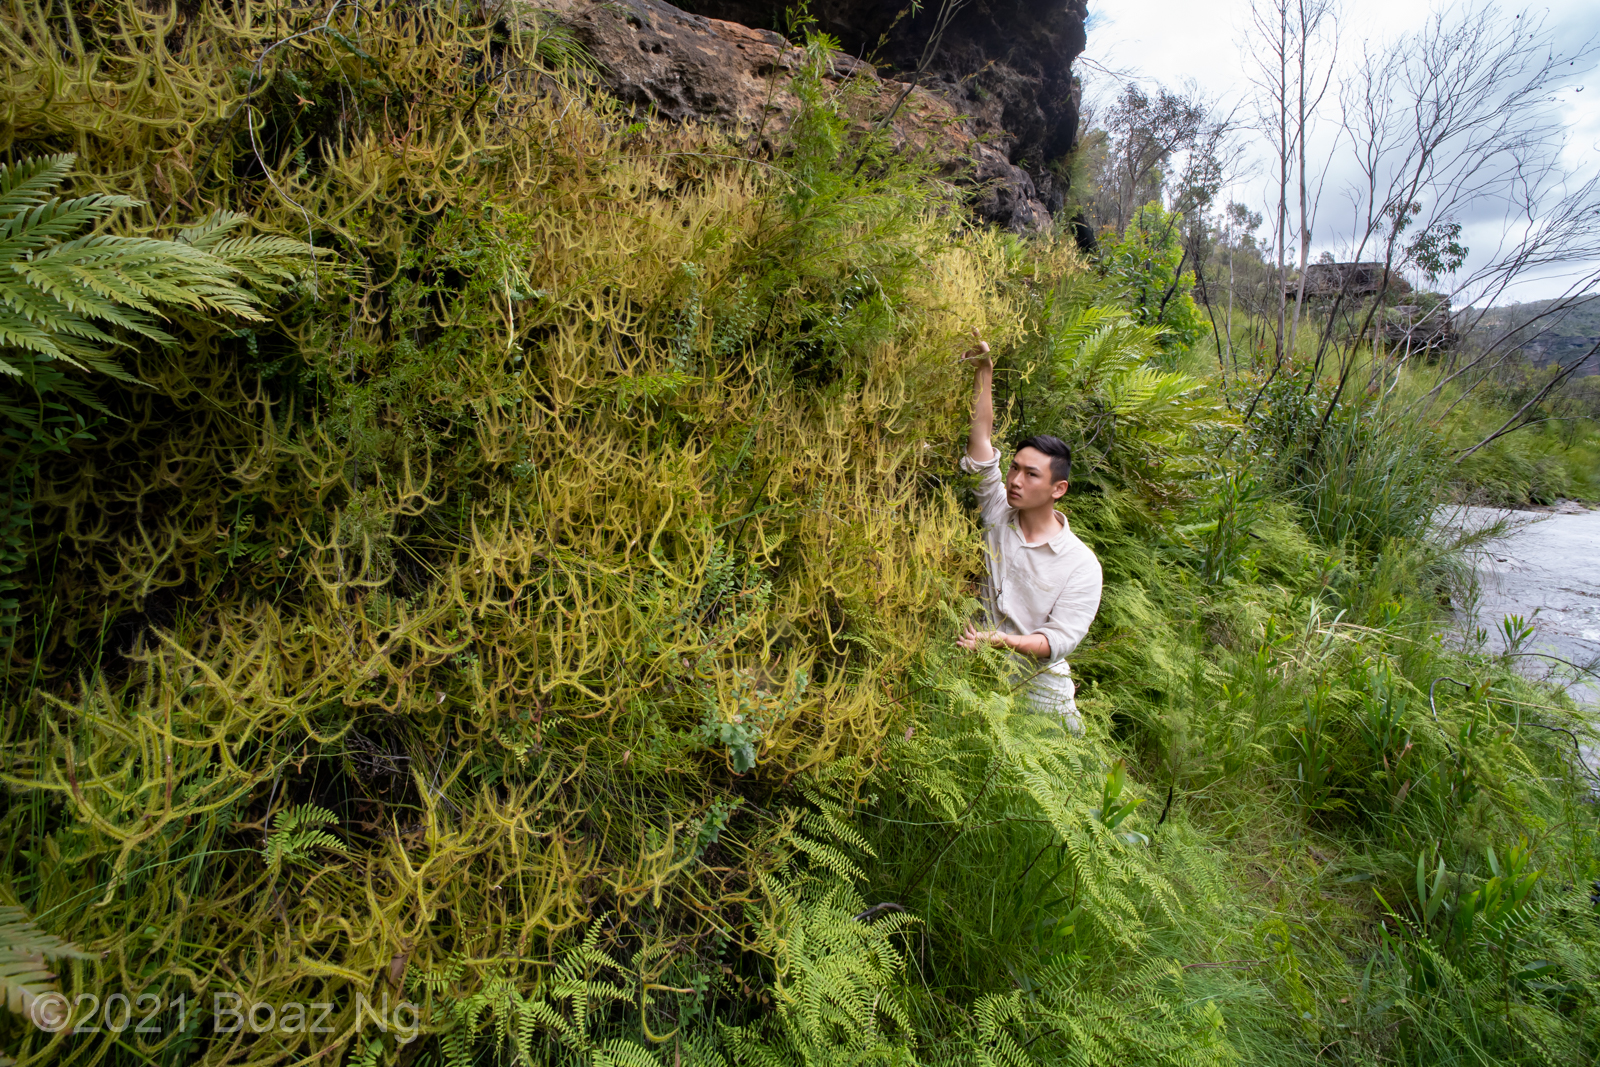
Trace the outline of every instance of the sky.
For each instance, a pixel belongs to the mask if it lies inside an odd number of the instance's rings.
[[[1250,22],[1250,0],[1089,0],[1088,49],[1078,63],[1089,104],[1115,94],[1118,74],[1135,75],[1149,88],[1156,83],[1177,87],[1189,79],[1228,110],[1238,105],[1237,117],[1247,122],[1253,113],[1249,103],[1248,57],[1240,46]],[[1549,103],[1568,132],[1562,161],[1575,170],[1591,174],[1600,168],[1600,65],[1594,58],[1574,71],[1576,77],[1554,94]],[[1359,54],[1364,44],[1376,45],[1422,27],[1439,3],[1435,0],[1338,0],[1339,49],[1346,60]],[[1590,39],[1600,44],[1600,0],[1557,0],[1527,6],[1528,12],[1543,14],[1559,49]],[[1476,251],[1466,267],[1470,269],[1505,231],[1504,212],[1484,203],[1475,218],[1464,219],[1463,242]],[[1276,198],[1259,160],[1252,175],[1247,170],[1223,195],[1223,201],[1240,200],[1259,212]],[[1526,300],[1558,295],[1570,284],[1563,274],[1551,273],[1520,284],[1507,298]],[[1355,175],[1335,151],[1327,182],[1330,192]],[[1328,212],[1313,230],[1317,238],[1333,236]],[[1513,3],[1502,6],[1508,22],[1521,7]],[[1315,238],[1313,255],[1334,244]],[[1600,263],[1590,262],[1587,273],[1600,272]],[[1325,195],[1323,204],[1333,204],[1338,197]]]

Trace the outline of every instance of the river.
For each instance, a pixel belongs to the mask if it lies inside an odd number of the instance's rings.
[[[1450,527],[1478,529],[1500,519],[1509,523],[1505,534],[1470,552],[1478,574],[1481,591],[1474,618],[1469,604],[1462,618],[1469,632],[1479,626],[1489,631],[1488,649],[1505,652],[1507,641],[1501,621],[1513,613],[1529,620],[1535,631],[1520,647],[1522,668],[1531,676],[1547,677],[1569,686],[1571,695],[1600,711],[1600,663],[1600,512],[1569,502],[1555,509],[1540,511],[1511,511],[1478,507],[1456,508],[1441,516]]]

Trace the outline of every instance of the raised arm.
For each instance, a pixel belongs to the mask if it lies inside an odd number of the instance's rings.
[[[971,362],[975,368],[975,382],[971,424],[966,454],[976,462],[987,462],[996,455],[991,442],[994,423],[992,392],[993,372],[993,361],[989,354],[989,345],[980,339],[976,327],[973,331],[975,347],[966,351],[962,361]]]

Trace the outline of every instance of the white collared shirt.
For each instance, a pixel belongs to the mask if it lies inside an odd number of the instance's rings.
[[[1060,530],[1046,542],[1024,542],[1018,523],[1018,512],[1007,503],[999,453],[984,463],[963,455],[960,469],[981,475],[977,491],[981,509],[988,560],[988,576],[984,584],[984,602],[995,628],[1013,635],[1045,634],[1051,648],[1047,669],[1037,679],[1047,687],[1071,695],[1070,674],[1065,657],[1081,643],[1097,613],[1102,591],[1102,569],[1095,555],[1069,528],[1065,514],[1059,511]],[[1025,657],[1029,674],[1038,669],[1040,661]]]

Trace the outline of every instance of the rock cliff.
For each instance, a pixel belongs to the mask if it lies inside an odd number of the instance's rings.
[[[1085,48],[1086,0],[966,0],[950,4],[949,23],[917,80],[951,102],[971,123],[973,133],[1006,153],[1009,160],[1026,168],[1040,185],[1042,197],[1056,209],[1061,204],[1046,166],[1075,147],[1080,101],[1070,65]],[[945,6],[937,0],[926,0],[913,18],[905,0],[815,0],[809,7],[820,28],[838,38],[845,53],[875,61],[886,76],[902,79],[914,77]],[[684,0],[686,9],[709,16],[762,27],[777,25],[790,5],[781,0]]]
[[[843,45],[833,65],[836,77],[864,76],[879,79],[878,103],[885,114],[904,93],[892,127],[897,138],[910,146],[935,150],[950,177],[970,189],[976,215],[1019,233],[1045,228],[1064,201],[1065,188],[1048,166],[1075,146],[1079,104],[1070,64],[1084,46],[1084,0],[1037,5],[1014,0],[971,1],[955,9],[935,50],[926,49],[940,11],[936,5],[899,19],[897,4],[824,2],[812,6],[820,27]],[[796,102],[784,88],[800,52],[771,26],[783,15],[784,3],[755,0],[687,0],[692,12],[657,0],[544,0],[538,6],[554,12],[598,62],[603,80],[625,103],[667,118],[708,120],[771,144],[786,126]]]

